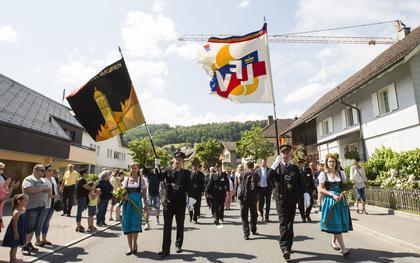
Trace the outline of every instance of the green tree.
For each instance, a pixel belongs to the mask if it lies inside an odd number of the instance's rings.
[[[247,131],[243,132],[242,136],[239,142],[236,143],[237,148],[237,152],[242,156],[246,158],[251,156],[254,160],[261,159],[266,159],[267,157],[272,155],[274,150],[274,146],[267,138],[263,137],[262,132],[262,128],[258,127],[253,127],[252,129]]]
[[[135,162],[139,163],[141,167],[153,167],[154,165],[155,156],[149,138],[141,138],[143,139],[132,140],[129,144],[130,155]],[[156,150],[158,157],[161,161],[161,166],[164,167],[168,166],[169,162],[171,158],[171,154],[167,150],[163,148],[157,147]]]
[[[196,153],[200,160],[204,162],[206,165],[210,166],[214,166],[219,159],[223,149],[221,143],[213,139],[209,140],[210,141],[199,143],[196,147]]]

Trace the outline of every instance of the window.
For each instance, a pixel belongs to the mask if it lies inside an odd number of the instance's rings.
[[[111,149],[107,149],[107,158],[112,159],[112,150]]]
[[[119,160],[120,158],[121,153],[116,151],[114,151],[114,159],[115,159]]]
[[[398,103],[396,93],[395,84],[393,83],[378,91],[372,94],[372,100],[374,116],[376,117],[382,115],[384,115],[398,109]]]
[[[330,117],[323,120],[323,121],[319,123],[318,132],[320,136],[320,137],[325,136],[333,132],[333,124],[332,117]]]
[[[100,146],[98,145],[96,147],[96,151],[98,157],[100,154]]]
[[[343,129],[345,129],[348,127],[350,127],[359,123],[358,118],[358,114],[356,109],[349,107],[348,107],[344,109],[343,108],[342,113]],[[356,103],[351,106],[356,107]]]

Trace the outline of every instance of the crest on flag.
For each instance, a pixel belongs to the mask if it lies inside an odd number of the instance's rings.
[[[199,50],[199,62],[210,78],[210,85],[211,93],[238,103],[273,103],[273,94],[271,82],[271,73],[267,42],[267,27],[265,23],[261,30],[242,36],[236,36],[225,38],[219,38],[213,37],[209,38],[207,43]]]
[[[77,119],[95,141],[100,141],[108,139],[125,131],[145,123],[145,120],[135,90],[133,86],[124,60],[122,59],[108,66],[87,82],[84,86],[68,95],[67,99]]]

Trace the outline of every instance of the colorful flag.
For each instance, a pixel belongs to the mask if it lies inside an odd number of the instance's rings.
[[[67,99],[77,119],[95,141],[100,141],[108,139],[125,131],[145,123],[144,117],[127,69],[124,58],[107,67],[87,82],[84,86],[68,95]]]
[[[208,41],[199,51],[199,62],[210,77],[210,83],[211,93],[238,103],[273,103],[273,94],[271,78],[271,71],[269,59],[267,40],[267,27],[266,22],[261,30],[242,36],[236,36],[224,38],[210,37]]]

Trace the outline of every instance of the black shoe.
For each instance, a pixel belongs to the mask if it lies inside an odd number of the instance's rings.
[[[270,219],[269,221],[269,218],[265,218],[265,222],[268,223],[269,223]]]
[[[291,259],[290,258],[290,252],[286,250],[286,251],[283,252],[283,258],[287,260]]]
[[[217,225],[219,225],[219,221],[214,220],[216,221],[213,222]]]
[[[163,258],[169,256],[169,252],[165,251],[161,251],[158,253],[159,257],[159,258]]]
[[[33,246],[32,243],[29,243],[28,245],[31,250],[36,252],[36,251],[40,250],[39,249]]]
[[[24,252],[28,254],[32,253],[31,252],[31,249],[28,244],[27,244],[23,246],[22,249],[22,254]]]
[[[176,249],[176,253],[181,253],[182,252],[182,248],[181,247],[177,247]]]
[[[312,222],[311,218],[308,216],[307,215],[307,220],[308,222]]]
[[[65,216],[66,214],[67,213],[62,213],[61,216]]]
[[[249,236],[244,236],[244,240],[250,240]]]
[[[302,222],[305,223],[306,223],[306,218],[302,218]]]
[[[345,258],[346,258],[351,255],[351,254],[350,250],[346,250],[348,251],[342,252],[342,253]]]
[[[127,256],[128,256],[132,254],[134,252],[130,250],[125,253]]]
[[[67,217],[71,217],[71,215],[70,214],[66,214]]]
[[[137,254],[137,248],[132,250],[132,254],[135,255]]]
[[[104,222],[103,221],[101,225],[103,226],[107,226],[109,225]]]
[[[252,232],[252,235],[259,235],[259,233],[257,232]]]

